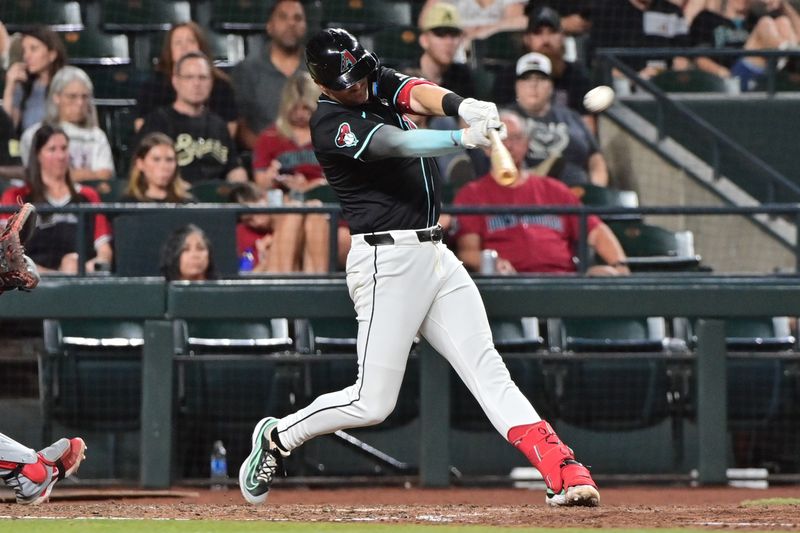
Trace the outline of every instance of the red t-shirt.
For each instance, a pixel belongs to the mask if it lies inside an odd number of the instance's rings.
[[[303,174],[310,181],[323,178],[323,171],[316,157],[311,143],[300,147],[292,140],[281,135],[273,125],[262,132],[257,139],[253,152],[253,169],[258,170],[267,168],[273,160],[277,159],[282,164],[281,173],[290,173],[295,172]]]
[[[576,271],[573,259],[579,235],[579,217],[574,215],[527,215],[497,214],[493,215],[461,215],[457,217],[456,239],[466,234],[479,234],[482,249],[495,249],[500,257],[509,261],[518,272],[564,273]],[[532,206],[581,205],[578,199],[564,183],[551,178],[530,176],[521,186],[511,188],[500,185],[488,174],[466,185],[459,191],[454,200],[454,205],[497,205]],[[588,232],[600,224],[599,218],[592,215],[587,218]]]

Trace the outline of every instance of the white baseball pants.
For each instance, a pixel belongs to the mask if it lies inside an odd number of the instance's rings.
[[[394,410],[414,336],[420,332],[436,351],[445,357],[475,397],[498,432],[505,438],[511,427],[539,422],[540,417],[512,380],[502,359],[494,347],[485,309],[477,287],[457,257],[441,242],[420,242],[415,230],[389,231],[395,244],[373,246],[364,241],[364,235],[354,235],[346,266],[348,291],[355,305],[359,327],[357,343],[358,371],[356,382],[345,389],[319,396],[310,405],[280,420],[277,427],[281,444],[289,451],[311,438],[341,429],[373,425],[381,422]]]

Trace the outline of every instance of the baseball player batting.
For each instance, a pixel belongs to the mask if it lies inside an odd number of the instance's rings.
[[[516,387],[494,345],[486,313],[476,285],[455,255],[442,242],[442,229],[437,224],[440,212],[440,183],[434,157],[470,148],[490,146],[489,131],[495,128],[505,135],[495,104],[461,97],[426,80],[404,75],[384,66],[347,31],[327,28],[311,38],[306,49],[307,68],[323,92],[311,121],[312,140],[318,160],[337,195],[352,232],[352,247],[347,259],[346,280],[359,325],[357,342],[358,374],[353,386],[317,397],[309,406],[282,418],[265,417],[254,427],[251,452],[240,468],[239,481],[243,497],[253,505],[265,502],[274,477],[283,471],[283,457],[309,439],[341,429],[379,424],[391,413],[396,403],[412,342],[418,331],[449,361],[486,413],[495,428],[525,455],[542,474],[547,486],[547,503],[556,506],[599,506],[599,493],[591,475]],[[468,126],[454,131],[418,130],[403,113],[461,117]]]

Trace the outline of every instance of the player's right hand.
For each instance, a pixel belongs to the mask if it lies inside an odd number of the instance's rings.
[[[487,147],[491,146],[491,142],[488,136],[488,129],[486,121],[480,121],[462,130],[461,143],[464,147],[470,149],[478,147]]]
[[[497,106],[492,102],[477,100],[473,98],[467,98],[460,103],[458,110],[459,116],[466,122],[469,127],[481,121],[489,121],[489,127],[496,127],[491,124],[496,122],[499,128],[500,121]]]

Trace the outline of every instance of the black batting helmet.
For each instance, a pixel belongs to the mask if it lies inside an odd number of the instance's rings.
[[[325,29],[314,35],[306,45],[306,62],[308,70],[314,80],[325,87],[335,90],[345,90],[375,71],[379,65],[379,61],[376,55],[366,50],[352,34],[342,29]]]

